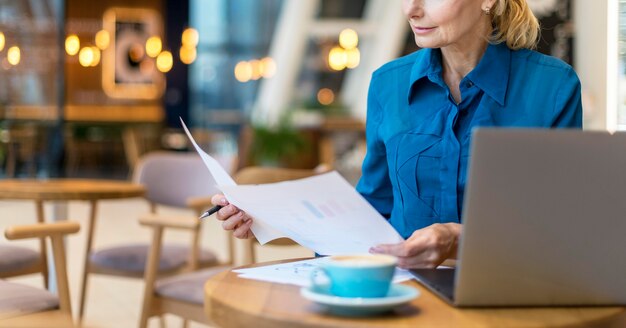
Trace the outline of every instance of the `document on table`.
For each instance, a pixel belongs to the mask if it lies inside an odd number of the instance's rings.
[[[259,280],[276,283],[291,284],[306,287],[310,285],[312,270],[322,262],[327,260],[327,258],[322,257],[313,259],[272,265],[252,268],[232,270],[233,272],[238,273],[240,278]],[[393,282],[396,283],[413,279],[413,276],[406,270],[396,268],[394,275]]]
[[[288,237],[303,246],[324,255],[367,253],[370,247],[379,244],[398,243],[403,240],[393,227],[344,179],[336,171],[303,179],[260,185],[244,185],[238,186],[219,164],[197,145],[183,123],[185,130],[193,144],[229,202],[242,209],[255,219],[251,228],[257,239],[261,244],[280,237]]]

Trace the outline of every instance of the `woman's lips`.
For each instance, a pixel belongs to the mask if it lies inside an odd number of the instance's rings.
[[[424,27],[412,26],[412,29],[415,34],[425,34],[429,33],[435,29],[435,27]]]

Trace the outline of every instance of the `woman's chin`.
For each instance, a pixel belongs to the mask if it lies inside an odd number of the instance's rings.
[[[433,40],[428,40],[422,37],[417,37],[416,35],[415,40],[416,45],[420,48],[440,48],[443,46],[441,42],[437,42]]]

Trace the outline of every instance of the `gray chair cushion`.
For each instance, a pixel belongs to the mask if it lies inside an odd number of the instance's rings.
[[[204,283],[211,277],[230,268],[226,266],[219,266],[221,267],[216,267],[183,274],[158,280],[155,287],[155,293],[160,296],[166,297],[181,301],[202,305],[204,302]]]
[[[55,309],[59,307],[59,302],[57,297],[53,294],[45,290],[40,289],[20,284],[12,283],[6,281],[0,280],[0,319],[49,310]]]
[[[126,245],[104,249],[94,252],[90,256],[90,262],[100,267],[122,271],[136,273],[140,273],[144,271],[145,265],[149,251],[150,245],[144,244],[134,244],[132,245]],[[162,248],[159,266],[159,271],[164,272],[175,270],[181,268],[187,263],[190,252],[189,247],[181,245],[164,245]],[[216,264],[218,259],[215,254],[206,250],[201,250],[199,256],[199,261],[201,266]]]
[[[34,250],[27,248],[16,246],[4,245],[0,245],[0,273],[5,272],[10,272],[19,270],[27,268],[39,262],[41,259],[40,253]]]

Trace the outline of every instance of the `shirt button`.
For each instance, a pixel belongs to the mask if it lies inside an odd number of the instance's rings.
[[[469,88],[470,88],[474,85],[473,82],[469,81],[466,83],[466,87]]]

